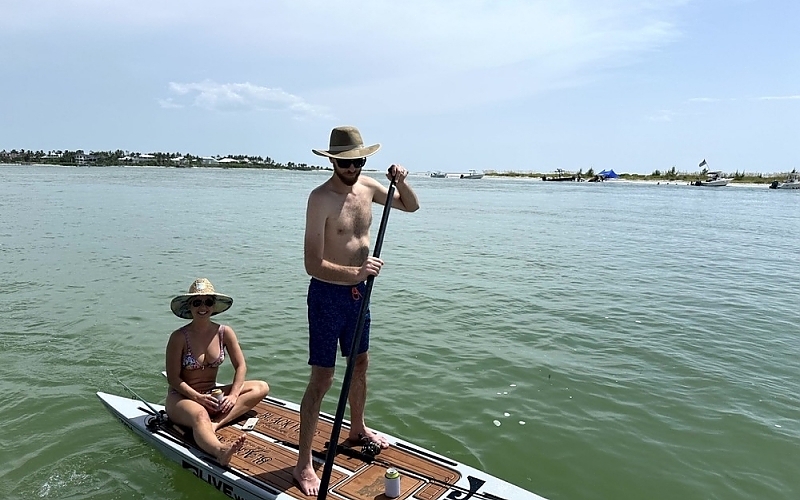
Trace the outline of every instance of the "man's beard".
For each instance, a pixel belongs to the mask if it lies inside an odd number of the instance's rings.
[[[341,173],[338,170],[334,169],[335,173],[340,180],[347,186],[353,186],[358,180],[359,174],[360,176],[360,171],[357,171],[354,177],[352,178],[346,177]]]

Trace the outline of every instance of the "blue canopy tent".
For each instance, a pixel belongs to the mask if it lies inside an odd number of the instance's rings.
[[[603,170],[597,174],[600,177],[604,179],[612,179],[619,178],[619,175],[614,172],[613,169],[607,171]]]

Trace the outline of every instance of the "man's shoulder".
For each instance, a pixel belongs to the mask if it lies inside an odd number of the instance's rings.
[[[308,208],[316,210],[327,210],[327,208],[336,204],[336,200],[343,195],[336,193],[330,183],[326,182],[318,186],[311,191],[308,198]]]
[[[364,175],[362,174],[359,178],[359,183],[363,185],[372,189],[376,188],[381,186],[380,182],[376,179],[368,175]]]
[[[329,179],[312,189],[308,197],[317,197],[327,195],[333,192],[332,181],[333,180]]]
[[[370,176],[362,175],[359,178],[357,183],[353,187],[353,191],[357,196],[362,197],[372,198],[377,191],[381,188],[381,184],[377,180]]]

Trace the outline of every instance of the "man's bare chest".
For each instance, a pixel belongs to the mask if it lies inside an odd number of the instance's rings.
[[[348,196],[342,202],[338,209],[333,212],[329,218],[329,229],[334,230],[337,235],[342,236],[362,237],[368,234],[372,219],[372,212],[371,201],[364,197],[352,196]]]

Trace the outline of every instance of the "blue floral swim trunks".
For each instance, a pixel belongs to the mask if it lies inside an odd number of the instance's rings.
[[[309,331],[309,365],[330,368],[335,366],[337,342],[343,356],[349,356],[367,284],[363,282],[356,285],[344,285],[332,284],[313,278],[310,282],[307,296]],[[370,312],[367,310],[357,354],[367,352],[369,346]]]

